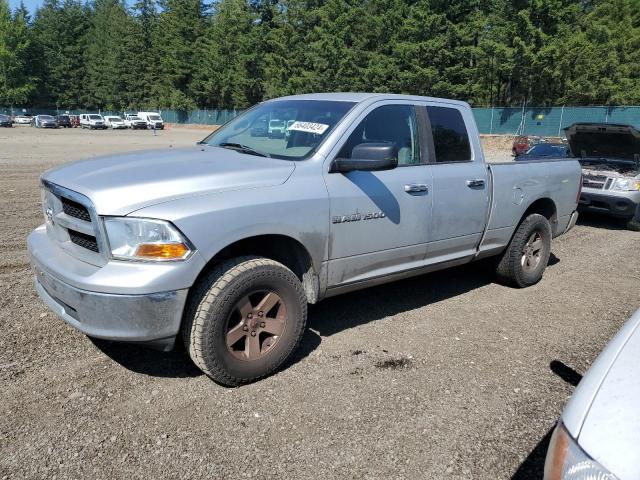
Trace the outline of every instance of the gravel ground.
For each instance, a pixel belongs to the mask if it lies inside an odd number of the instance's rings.
[[[129,150],[191,144],[205,135],[202,130],[176,129],[162,132],[155,138],[148,132],[37,131],[28,127],[0,130],[0,286],[0,385],[0,479],[17,478],[347,478],[475,478],[539,478],[551,428],[579,378],[609,339],[640,304],[640,234],[623,230],[619,223],[593,218],[583,219],[571,233],[554,241],[551,263],[541,283],[523,291],[496,285],[486,264],[476,264],[333,298],[310,308],[310,327],[298,356],[283,371],[263,381],[237,389],[220,387],[199,373],[183,352],[161,353],[137,347],[92,341],[50,314],[34,293],[24,239],[41,221],[37,176],[51,166],[88,156]]]

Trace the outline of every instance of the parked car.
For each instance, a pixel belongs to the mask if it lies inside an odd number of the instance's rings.
[[[285,121],[277,119],[272,119],[269,121],[268,132],[268,137],[273,138],[283,138],[285,135],[286,126]]]
[[[147,128],[151,129],[153,128],[161,130],[165,129],[164,128],[164,124],[163,120],[158,112],[138,112],[137,116],[146,122]]]
[[[640,310],[638,310],[600,354],[579,384],[564,410],[551,439],[546,458],[544,480],[596,479],[607,480],[637,480],[640,476],[640,455],[638,448],[640,437],[640,376],[638,368],[640,361]]]
[[[106,116],[104,117],[106,126],[112,129],[124,129],[128,128],[123,119],[119,116]]]
[[[518,161],[525,160],[541,159],[547,157],[557,157],[555,158],[569,157],[571,153],[569,146],[566,144],[558,142],[547,142],[543,143],[538,143],[521,155],[517,155],[515,159]]]
[[[13,122],[12,119],[8,115],[0,114],[0,127],[11,127],[13,126]]]
[[[16,115],[13,120],[15,124],[22,125],[29,125],[32,123],[33,117],[29,115]]]
[[[58,124],[55,117],[50,115],[37,115],[33,120],[33,125],[37,128],[58,128]]]
[[[544,141],[540,136],[536,136],[518,135],[514,140],[512,147],[512,152],[513,156],[521,155],[525,153],[533,146]]]
[[[527,287],[541,280],[549,258],[552,238],[567,232],[576,222],[581,169],[576,159],[486,164],[471,107],[460,101],[401,95],[338,93],[293,96],[266,101],[248,110],[193,147],[139,152],[72,163],[42,174],[44,223],[27,238],[39,296],[67,323],[91,336],[120,341],[143,342],[167,350],[181,337],[194,362],[213,379],[227,385],[238,385],[264,377],[280,367],[298,346],[305,331],[307,304],[339,294],[496,255],[498,280],[513,287]],[[283,110],[296,115],[288,140],[251,137],[252,124],[261,117],[271,118]]]
[[[99,114],[80,114],[80,124],[81,128],[98,129],[106,129],[107,127],[104,120],[103,116]]]
[[[59,115],[55,118],[58,124],[58,126],[66,128],[71,128],[72,126],[71,120],[70,116],[65,114],[66,115]]]
[[[268,123],[266,117],[260,118],[254,121],[251,127],[250,132],[251,137],[266,137],[268,134]]]
[[[640,131],[629,125],[598,123],[576,123],[564,130],[573,155],[579,159],[583,170],[583,190],[580,197],[579,210],[612,216],[625,220],[628,229],[640,231]]]
[[[133,129],[146,129],[147,125],[146,121],[134,114],[124,114],[124,122],[127,127]]]

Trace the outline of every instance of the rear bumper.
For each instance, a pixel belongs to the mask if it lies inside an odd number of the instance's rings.
[[[74,287],[58,279],[41,268],[38,261],[32,257],[35,287],[38,294],[47,306],[64,321],[81,332],[93,337],[111,340],[145,344],[168,351],[173,347],[175,339],[180,327],[181,318],[187,295],[187,289],[142,295],[120,295],[85,291]]]
[[[600,213],[620,218],[629,219],[633,218],[637,214],[640,202],[640,192],[622,192],[618,195],[595,193],[584,191],[581,194],[578,207],[580,211]]]

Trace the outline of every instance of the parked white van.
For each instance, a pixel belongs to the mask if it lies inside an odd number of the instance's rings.
[[[151,129],[155,126],[156,129],[164,129],[164,124],[163,120],[158,112],[138,112],[136,115],[147,123],[147,128]]]
[[[102,115],[98,114],[80,114],[80,124],[81,128],[98,129],[106,129],[107,127],[104,119]]]

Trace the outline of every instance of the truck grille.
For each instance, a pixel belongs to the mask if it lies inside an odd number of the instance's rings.
[[[92,204],[88,198],[78,193],[43,180],[43,210],[45,214],[47,233],[52,242],[56,243],[71,256],[88,263],[99,267],[105,265],[108,260],[103,240],[104,234],[101,222],[94,221],[97,217]]]
[[[70,216],[88,222],[92,222],[87,208],[80,204],[69,199],[62,197],[61,200],[64,213]]]
[[[606,181],[607,181],[607,177],[602,175],[583,175],[583,187],[598,189],[603,189]]]
[[[99,252],[97,241],[95,236],[85,234],[69,229],[68,232],[71,242],[86,249],[93,251],[97,253]]]

